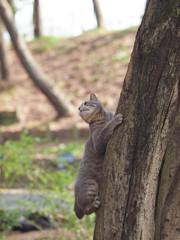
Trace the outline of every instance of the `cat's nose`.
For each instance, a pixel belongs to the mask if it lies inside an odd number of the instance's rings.
[[[79,111],[81,107],[79,107],[78,109]]]

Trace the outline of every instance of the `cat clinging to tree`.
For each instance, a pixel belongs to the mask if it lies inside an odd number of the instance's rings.
[[[102,168],[106,147],[107,143],[115,128],[122,123],[123,119],[122,113],[114,116],[114,114],[105,110],[102,104],[93,93],[90,96],[90,100],[81,104],[79,108],[79,114],[84,121],[89,124],[90,130],[90,136],[86,142],[83,156],[79,170],[78,177],[75,184],[75,201],[74,210],[77,216],[80,220],[84,215],[88,215],[96,211],[100,207],[99,186],[101,180]]]

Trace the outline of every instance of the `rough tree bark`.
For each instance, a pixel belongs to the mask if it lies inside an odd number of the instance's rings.
[[[167,239],[171,240],[172,239],[177,240],[175,239],[180,239],[180,107],[176,118],[168,144],[164,158],[162,164],[162,170],[160,176],[160,180],[159,187],[157,195],[157,206],[155,228],[156,226],[155,236],[155,240],[163,239]]]
[[[180,152],[179,113],[177,116],[178,106],[178,81],[180,77],[180,2],[179,0],[149,0],[147,6],[142,22],[137,34],[133,52],[125,79],[118,107],[116,112],[124,114],[124,122],[114,133],[108,144],[104,164],[100,192],[100,196],[102,200],[102,205],[97,213],[94,236],[94,240],[140,240],[179,239],[180,227],[179,200],[180,176]]]
[[[4,38],[4,28],[3,23],[0,17],[0,80],[9,80],[10,76],[10,65],[8,59],[8,52]]]
[[[94,11],[97,21],[97,25],[98,27],[102,27],[103,28],[104,27],[104,23],[102,14],[101,9],[99,5],[99,1],[97,0],[93,0]]]
[[[21,62],[29,75],[38,88],[44,93],[52,104],[56,109],[60,117],[61,116],[67,116],[72,114],[74,110],[74,108],[67,100],[61,91],[56,86],[50,78],[43,72],[38,64],[35,60],[30,52],[27,47],[26,44],[23,39],[19,36],[15,27],[12,11],[7,1],[5,0],[0,0],[0,15],[10,35],[13,44],[17,54],[18,55]]]
[[[39,0],[34,0],[33,9],[33,18],[34,32],[34,36],[36,37],[40,37],[42,34],[42,27],[41,20],[40,11],[40,7]]]

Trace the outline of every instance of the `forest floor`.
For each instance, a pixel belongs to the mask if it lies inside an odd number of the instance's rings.
[[[88,99],[91,92],[94,92],[103,103],[108,110],[115,111],[117,106],[121,90],[125,76],[133,45],[137,28],[133,28],[122,31],[110,32],[97,31],[99,30],[89,31],[78,37],[65,39],[54,37],[42,37],[27,44],[34,57],[44,71],[56,84],[75,107],[76,110],[82,102]],[[78,113],[69,118],[62,118],[55,121],[57,113],[54,108],[47,99],[33,83],[23,68],[13,49],[10,53],[11,67],[11,80],[9,84],[4,84],[0,85],[0,92],[1,96],[0,105],[0,112],[7,111],[16,111],[18,118],[18,122],[8,126],[1,127],[1,132],[5,132],[12,133],[21,132],[22,129],[27,128],[31,129],[41,126],[51,125],[50,128],[59,130],[73,128],[78,122],[82,123]]]
[[[137,28],[133,28],[122,31],[110,32],[101,31],[97,30],[85,32],[83,35],[73,38],[66,39],[53,37],[42,37],[27,44],[37,62],[56,84],[75,107],[76,110],[82,102],[88,99],[91,92],[96,94],[107,110],[111,111],[115,111],[117,106],[120,94],[130,58],[136,34]],[[48,136],[52,132],[59,132],[52,137],[58,137],[60,142],[72,142],[70,131],[75,135],[79,136],[75,130],[76,126],[80,126],[84,129],[86,129],[85,134],[87,135],[87,127],[76,113],[73,117],[56,119],[57,114],[55,110],[48,100],[38,89],[33,83],[23,68],[14,50],[10,50],[11,70],[11,82],[0,84],[0,112],[7,111],[17,112],[18,121],[12,125],[4,126],[0,126],[0,141],[13,138],[14,140],[25,129],[35,129],[35,134],[44,131]],[[44,230],[27,233],[21,233],[17,232],[9,233],[2,237],[3,240],[55,239],[75,239],[75,233],[70,230],[59,229],[57,230]]]

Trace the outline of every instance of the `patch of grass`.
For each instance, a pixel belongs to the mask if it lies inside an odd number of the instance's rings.
[[[6,239],[8,238],[5,239],[5,237],[3,233],[4,232],[0,232],[0,240],[8,240]]]
[[[59,144],[58,146],[54,146],[47,148],[43,149],[42,151],[47,154],[55,153],[57,154],[66,153],[70,152],[71,153],[75,156],[80,156],[78,155],[82,153],[84,147],[84,143],[80,142],[76,143],[74,142],[72,142],[68,144]]]
[[[64,45],[60,47],[57,53],[57,55],[61,55],[65,54],[67,50],[67,47],[68,46]]]
[[[82,36],[88,37],[86,36],[90,37],[94,37],[105,34],[109,33],[111,31],[106,30],[108,29],[102,28],[96,28],[96,29],[85,31]]]
[[[66,87],[66,83],[64,82],[57,82],[56,85],[60,88],[65,88]]]
[[[57,238],[48,238],[50,237],[46,238],[42,237],[44,238],[38,238],[35,240],[60,240]],[[61,240],[68,240],[70,238],[61,238]]]
[[[19,210],[8,211],[4,211],[0,209],[0,231],[4,230],[5,229],[7,231],[11,231],[12,227],[15,226],[19,226],[19,218],[22,216]]]
[[[16,111],[1,111],[0,114],[0,125],[2,125],[7,126],[17,122],[18,120]]]
[[[49,50],[56,46],[58,42],[62,39],[62,37],[48,36],[41,36],[38,38],[36,38],[30,42],[32,43],[37,42],[41,42],[42,45],[41,46],[39,49],[39,51],[40,53],[45,51],[48,50]]]
[[[74,45],[75,46],[71,46],[68,52],[69,53],[74,51],[77,50],[78,46]]]
[[[112,56],[112,61],[115,62],[127,62],[125,63],[129,62],[130,57],[130,53],[126,51],[122,51],[120,52],[119,52]]]
[[[1,97],[0,106],[3,106],[5,102],[10,102],[13,95],[16,91],[15,92],[15,88],[11,87],[13,88],[3,90],[0,94],[1,94]]]
[[[44,216],[48,216],[53,224],[72,231],[76,234],[76,239],[88,239],[87,236],[92,236],[94,220],[94,215],[87,216],[83,220],[79,221],[75,215],[73,208],[74,206],[74,185],[77,175],[79,166],[79,162],[72,164],[68,164],[66,161],[66,169],[60,170],[52,165],[52,167],[44,168],[41,165],[38,161],[34,161],[34,156],[36,152],[36,145],[47,141],[32,137],[28,135],[28,131],[25,131],[21,136],[20,140],[16,141],[8,141],[3,145],[0,146],[0,160],[1,182],[1,187],[11,188],[22,182],[25,188],[40,193],[46,197],[45,202],[33,202],[33,200],[27,203],[25,199],[22,198],[21,205],[25,209],[29,209],[23,213],[26,217],[31,212],[37,212]],[[72,142],[68,144],[59,144],[55,143],[55,146],[47,147],[40,150],[42,154],[55,154],[70,153],[76,156],[81,156],[84,146],[83,142],[77,143]],[[22,212],[18,211],[7,210],[5,211],[1,210],[0,215],[0,223],[1,229],[10,229],[19,222],[18,220]],[[58,202],[51,201],[55,199],[61,200],[62,204],[60,207]],[[46,207],[41,208],[41,204]]]
[[[97,64],[102,65],[104,64],[105,59],[101,58],[97,60]]]
[[[137,31],[139,27],[140,26],[134,26],[127,28],[123,30],[121,31],[127,34],[130,33],[138,32]]]
[[[68,54],[76,50],[77,50],[78,46],[74,45],[69,46],[65,45],[64,45],[62,46],[61,46],[57,52],[57,56],[62,56],[60,55]]]
[[[94,43],[93,42],[91,49],[92,50],[94,51],[95,50],[99,48],[104,46],[104,42],[102,41],[98,41]]]
[[[35,143],[33,138],[31,137],[27,137],[25,133],[21,135],[21,137],[20,141],[7,141],[4,145],[0,145],[0,161],[1,177],[3,177],[4,181],[5,187],[10,186],[12,187],[15,180],[25,175],[26,175],[26,177],[26,178],[30,178],[34,177],[34,171],[32,167],[31,168],[33,154],[35,154]],[[26,174],[25,173],[24,169],[28,169],[27,170]]]
[[[87,80],[90,82],[97,82],[99,80],[99,76],[100,75],[96,74],[92,76]]]
[[[77,70],[82,70],[87,67],[85,65],[84,63],[80,63],[76,66]]]

